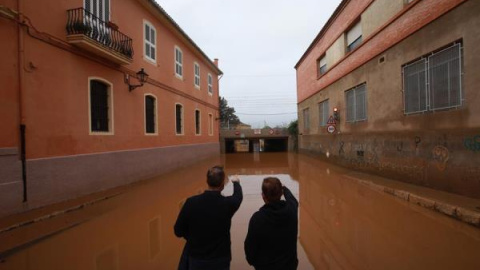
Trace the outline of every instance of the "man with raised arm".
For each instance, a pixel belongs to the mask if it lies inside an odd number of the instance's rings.
[[[188,198],[182,208],[177,219],[174,230],[176,236],[185,238],[187,242],[180,263],[179,269],[200,270],[229,270],[231,258],[231,242],[230,237],[231,219],[240,206],[243,199],[242,189],[240,185],[238,177],[232,177],[233,187],[234,191],[232,196],[223,196],[220,192],[224,189],[225,181],[225,174],[222,167],[218,166],[214,166],[207,171],[207,180],[208,188],[204,193]]]
[[[289,189],[281,184],[280,179],[273,177],[268,177],[263,180],[262,189],[262,196],[265,203],[252,217],[250,221],[247,236],[244,245],[247,260],[250,265],[253,265],[256,270],[296,270],[298,265],[297,250],[298,218],[298,202]],[[283,194],[286,200],[280,199]]]

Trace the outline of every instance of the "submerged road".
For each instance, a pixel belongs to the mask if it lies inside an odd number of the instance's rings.
[[[243,245],[250,217],[263,204],[260,189],[262,179],[267,176],[276,176],[291,189],[300,202],[299,248],[300,270],[307,269],[480,269],[480,229],[438,213],[371,189],[352,179],[352,172],[304,155],[281,153],[231,154],[199,163],[127,188],[85,200],[91,202],[79,207],[71,207],[52,215],[48,208],[37,212],[41,219],[31,224],[26,224],[0,233],[0,269],[18,270],[35,269],[94,269],[98,270],[123,269],[176,269],[184,241],[175,237],[173,233],[173,225],[183,202],[189,196],[203,192],[206,186],[205,175],[207,168],[217,164],[224,164],[227,174],[239,174],[244,194],[244,200],[232,223],[232,270],[252,269],[246,262],[243,250]],[[230,182],[223,191],[229,195],[232,190]]]

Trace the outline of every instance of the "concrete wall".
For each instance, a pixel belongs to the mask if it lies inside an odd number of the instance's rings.
[[[480,182],[476,176],[478,172],[477,166],[480,161],[479,153],[480,113],[478,89],[480,79],[475,73],[480,57],[478,46],[480,39],[480,16],[480,1],[467,1],[388,49],[377,54],[369,61],[343,76],[299,104],[299,111],[310,107],[310,132],[301,136],[299,148],[303,151],[318,153],[324,156],[328,152],[332,160],[346,166],[375,173],[408,182],[478,198],[480,197]],[[456,109],[408,115],[404,115],[402,75],[402,65],[459,40],[463,41],[463,73],[462,88],[464,100],[461,107]],[[367,94],[367,121],[351,123],[345,123],[346,115],[345,92],[353,87],[366,82]],[[330,109],[338,106],[340,113],[340,122],[337,126],[337,133],[333,135],[327,133],[326,129],[318,127],[318,103],[328,98]],[[364,57],[361,51],[356,51],[348,57],[354,59]],[[299,122],[299,131],[303,135],[303,119],[300,113]],[[371,47],[370,40],[363,47]],[[417,6],[423,4],[426,0],[418,2]],[[378,61],[383,56],[384,62]]]

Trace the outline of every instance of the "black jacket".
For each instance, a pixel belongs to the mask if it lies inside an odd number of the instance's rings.
[[[231,219],[239,207],[243,199],[242,188],[238,182],[234,182],[234,192],[232,196],[225,197],[218,191],[206,191],[202,194],[188,198],[180,212],[174,227],[176,237],[183,237],[187,240],[187,244],[189,256],[197,259],[208,260],[222,258],[227,258],[231,259],[231,242],[230,237]]]
[[[257,211],[252,217],[250,221],[247,235],[244,246],[247,260],[249,264],[254,266],[256,270],[287,270],[296,269],[298,265],[297,252],[298,216],[298,202],[288,188],[284,187],[284,194],[286,201],[280,201],[266,204]]]

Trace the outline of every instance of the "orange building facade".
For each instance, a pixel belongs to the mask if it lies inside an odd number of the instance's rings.
[[[410,183],[476,198],[480,198],[479,164],[480,160],[480,99],[478,92],[480,81],[478,71],[480,32],[480,1],[470,0],[343,0],[339,6],[296,65],[299,121],[299,149],[319,156],[346,167],[377,174]]]
[[[0,216],[38,207],[149,178],[219,153],[218,120],[218,80],[222,72],[218,67],[218,60],[212,61],[204,53],[154,0],[104,0],[38,1],[2,0],[0,4],[0,33],[3,38],[0,47],[3,53],[0,69],[2,130],[0,137]]]

